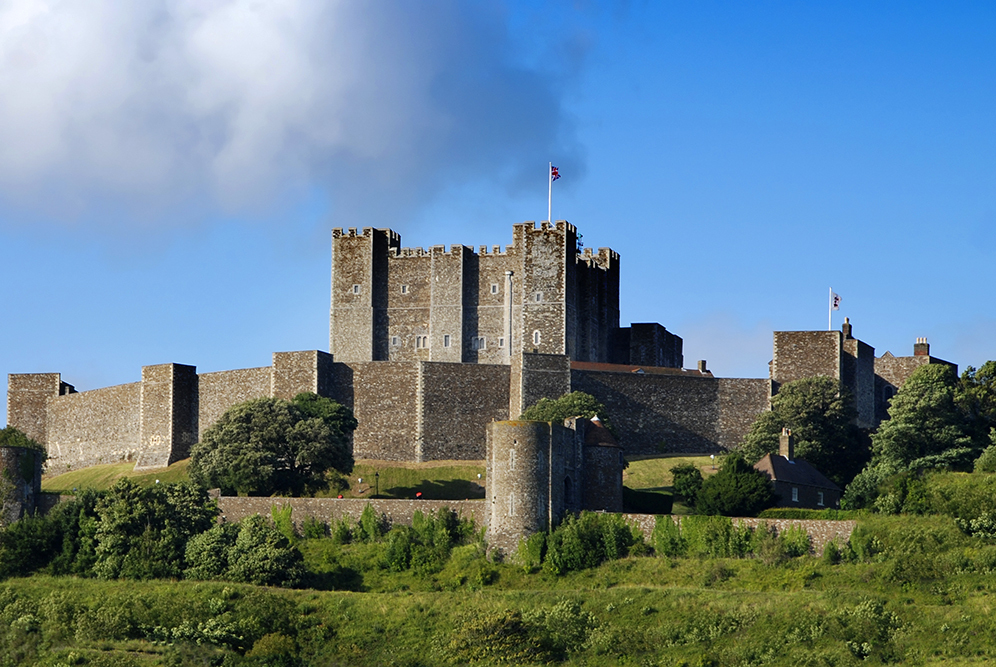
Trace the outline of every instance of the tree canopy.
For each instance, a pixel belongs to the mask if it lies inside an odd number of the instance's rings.
[[[357,424],[350,410],[329,399],[306,393],[290,401],[273,398],[254,399],[231,407],[203,436],[201,442],[192,448],[190,474],[192,480],[204,486],[221,488],[224,493],[240,493],[256,496],[265,496],[281,493],[296,496],[328,488],[331,481],[337,481],[335,473],[349,474],[354,466],[350,437]]]
[[[606,411],[605,406],[589,394],[579,391],[574,391],[556,399],[542,398],[524,412],[519,419],[562,423],[566,419],[573,417],[591,418],[598,416],[603,425],[611,430],[611,423]]]
[[[991,380],[985,376],[993,371],[991,361],[982,367],[987,371],[981,376],[970,368],[960,381],[952,367],[945,364],[924,365],[915,370],[892,399],[888,411],[889,417],[872,436],[872,458],[869,464],[846,488],[842,504],[849,508],[864,507],[876,498],[883,482],[896,475],[940,468],[968,469],[988,441],[979,424],[987,410],[987,398]]]
[[[725,457],[719,472],[703,481],[696,498],[696,511],[701,514],[719,514],[729,516],[754,516],[762,510],[773,505],[775,498],[769,478],[763,473],[755,469],[736,451]]]
[[[742,445],[741,452],[748,463],[754,464],[767,454],[779,452],[779,437],[784,427],[792,430],[795,455],[807,461],[840,486],[846,485],[863,467],[869,458],[866,438],[854,422],[857,415],[852,396],[837,380],[827,377],[813,377],[785,383],[773,398],[771,411],[763,413],[753,424]]]

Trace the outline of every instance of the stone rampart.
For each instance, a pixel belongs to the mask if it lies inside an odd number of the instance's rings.
[[[311,518],[324,522],[337,521],[343,519],[358,521],[366,506],[370,505],[388,524],[399,524],[410,525],[415,511],[420,511],[426,514],[444,507],[451,509],[461,516],[471,520],[479,527],[483,527],[485,519],[485,501],[404,500],[400,499],[366,499],[251,497],[222,496],[217,499],[220,511],[220,519],[227,522],[237,522],[246,517],[258,514],[269,518],[274,507],[281,508],[289,505],[293,508],[291,518],[299,530],[304,520]]]
[[[716,452],[737,447],[753,421],[768,408],[768,380],[720,379],[706,376],[577,370],[572,370],[572,390],[588,392],[605,405],[619,440],[628,454],[646,454],[680,452]]]
[[[333,364],[332,372],[334,376],[332,398],[353,410],[359,425],[353,435],[354,445],[354,457],[398,461],[415,461],[417,457],[418,423],[417,394],[419,370],[418,362],[357,362],[346,364]]]
[[[104,463],[135,459],[141,451],[141,383],[131,383],[49,398],[48,406],[48,422],[46,447],[49,456],[48,471],[54,473]]]
[[[218,420],[224,412],[234,405],[253,399],[269,397],[271,383],[271,367],[261,367],[200,374],[198,379],[199,405],[198,426],[201,434]]]
[[[418,387],[419,403],[419,432],[417,461],[454,459],[469,460],[482,460],[486,458],[486,426],[490,421],[508,419],[509,365],[463,364],[420,362]]]

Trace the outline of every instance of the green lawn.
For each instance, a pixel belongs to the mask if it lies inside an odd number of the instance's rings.
[[[379,491],[382,498],[413,498],[420,491],[425,499],[451,500],[484,499],[484,461],[438,461],[419,464],[385,461],[359,460],[348,478],[349,488],[341,492],[346,497],[370,497],[377,490],[378,482],[375,473],[379,473]],[[141,485],[187,481],[189,459],[175,463],[167,469],[145,472],[134,472],[134,462],[124,462],[94,466],[43,479],[42,491],[52,493],[72,494],[75,489],[90,488],[101,490],[109,488],[120,478],[127,477]],[[318,496],[333,497],[339,492],[329,491]]]

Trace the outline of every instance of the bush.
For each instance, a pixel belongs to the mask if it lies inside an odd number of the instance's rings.
[[[596,567],[606,561],[625,557],[632,546],[642,539],[636,530],[628,525],[619,514],[584,512],[579,517],[569,515],[555,530],[550,533],[546,541],[546,553],[543,566],[547,571],[558,575]]]
[[[673,507],[673,499],[671,495],[653,491],[636,490],[623,486],[623,502],[625,511],[634,513],[659,515],[670,514]]]
[[[670,516],[666,516],[657,516],[651,538],[654,549],[659,556],[674,558],[687,555],[687,543],[681,533],[681,528]]]
[[[750,466],[738,453],[732,453],[725,458],[719,473],[704,481],[696,502],[696,510],[703,514],[718,514],[728,516],[754,516],[759,512],[774,504],[775,500],[770,481],[766,475]]]
[[[688,506],[694,506],[699,492],[703,484],[703,478],[701,472],[698,467],[692,464],[687,463],[672,467],[670,470],[673,480],[672,484],[675,494],[681,497]]]
[[[980,456],[974,461],[974,471],[978,473],[992,473],[996,472],[996,443],[985,448]],[[996,431],[995,429],[990,438],[996,441]]]

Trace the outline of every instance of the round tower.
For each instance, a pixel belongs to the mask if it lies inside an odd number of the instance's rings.
[[[549,491],[551,426],[548,422],[525,421],[490,422],[487,428],[487,463],[488,541],[490,546],[512,554],[520,539],[533,533],[547,529],[550,521],[550,496]]]

